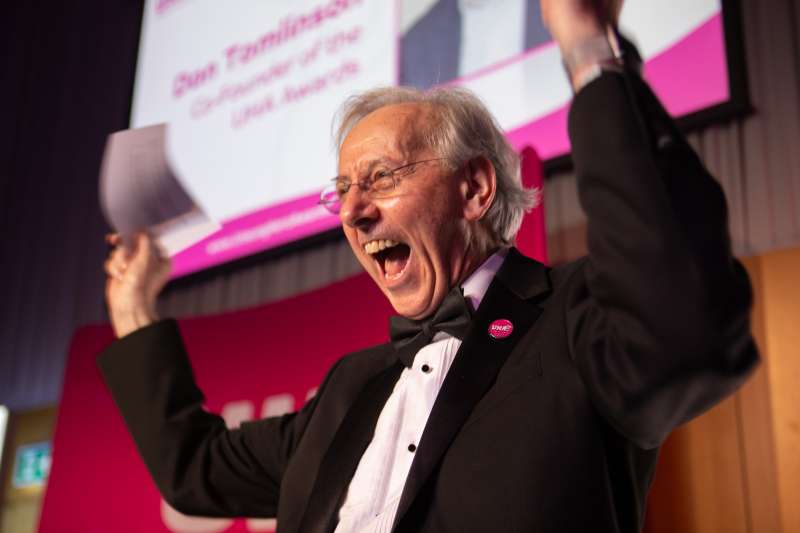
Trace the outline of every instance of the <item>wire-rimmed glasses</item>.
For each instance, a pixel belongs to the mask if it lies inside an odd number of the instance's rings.
[[[391,196],[395,190],[401,178],[414,172],[418,165],[444,159],[445,158],[435,158],[409,163],[393,169],[386,169],[380,168],[372,172],[369,176],[355,182],[343,176],[338,176],[332,179],[330,184],[321,191],[319,203],[324,206],[333,214],[338,214],[341,209],[343,199],[346,194],[355,183],[362,192],[372,198],[385,198]]]

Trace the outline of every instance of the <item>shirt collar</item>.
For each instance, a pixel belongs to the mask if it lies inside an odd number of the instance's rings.
[[[462,285],[464,296],[471,305],[473,310],[477,310],[492,280],[502,265],[508,252],[509,248],[501,248],[487,259],[464,281]]]

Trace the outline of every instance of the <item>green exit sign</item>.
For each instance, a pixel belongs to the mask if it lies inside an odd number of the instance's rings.
[[[51,462],[51,446],[50,442],[42,442],[19,446],[16,451],[12,482],[13,487],[19,488],[42,487],[46,481],[50,470]]]

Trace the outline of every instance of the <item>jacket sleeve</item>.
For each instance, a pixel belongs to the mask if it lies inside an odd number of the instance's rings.
[[[271,517],[276,515],[281,480],[287,463],[306,427],[316,405],[316,399],[312,399],[297,413],[245,423],[238,429],[228,430],[222,418],[203,409],[204,396],[196,385],[176,321],[165,320],[141,329],[115,342],[99,356],[98,365],[142,457],[165,501],[181,512],[193,515]],[[320,394],[327,383],[327,377],[319,389]]]
[[[571,286],[567,310],[568,338],[572,355],[597,409],[620,433],[642,448],[657,447],[674,427],[710,408],[742,383],[759,358],[749,331],[750,285],[743,267],[731,256],[725,197],[648,87],[637,75],[630,73],[606,73],[579,91],[570,110],[569,126],[580,201],[588,217],[588,258]]]

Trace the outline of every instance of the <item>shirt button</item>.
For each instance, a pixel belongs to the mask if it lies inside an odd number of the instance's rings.
[[[432,368],[428,365],[427,364],[423,364],[421,367],[422,372],[427,373],[431,372]]]
[[[409,452],[415,452],[417,447],[416,446],[416,445],[412,443],[413,444],[409,444],[407,449],[408,449]]]

